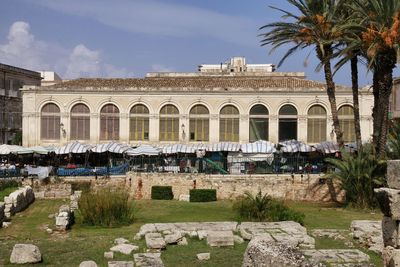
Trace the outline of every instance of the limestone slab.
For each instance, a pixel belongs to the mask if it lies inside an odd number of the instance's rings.
[[[118,252],[127,255],[129,255],[133,252],[131,251],[135,251],[139,249],[139,247],[134,245],[128,244],[120,244],[115,246],[114,246],[110,248],[110,251],[114,252]]]
[[[108,262],[108,267],[134,267],[134,262],[132,261],[112,261]]]
[[[96,267],[98,266],[96,262],[92,261],[84,261],[80,263],[79,267]]]
[[[164,265],[161,259],[161,253],[136,253],[138,254],[134,254],[134,258],[135,264],[137,267],[164,267]]]
[[[42,258],[41,253],[39,249],[36,245],[30,244],[15,244],[13,248],[11,255],[10,260],[11,263],[20,264],[28,264],[41,262]]]
[[[400,189],[400,160],[391,160],[387,161],[387,179],[388,187],[391,188],[396,189]]]
[[[202,261],[209,260],[210,258],[210,253],[200,253],[196,255],[198,260]]]
[[[381,210],[384,215],[388,217],[390,217],[395,220],[400,220],[400,190],[396,189],[386,188],[379,188],[374,190],[377,199]]]
[[[145,235],[146,246],[150,249],[163,249],[166,247],[166,243],[164,239],[160,233],[149,233]]]
[[[207,244],[211,246],[221,247],[224,246],[233,246],[234,244],[234,239],[232,231],[208,231],[207,234]]]

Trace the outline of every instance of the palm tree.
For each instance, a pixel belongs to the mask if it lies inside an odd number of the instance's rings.
[[[358,17],[358,26],[354,29],[360,33],[360,35],[355,35],[350,40],[350,44],[347,49],[348,50],[355,48],[361,48],[362,52],[367,59],[369,69],[373,70],[373,93],[374,97],[373,118],[373,139],[379,159],[385,157],[387,136],[389,120],[388,121],[389,101],[392,90],[393,76],[393,70],[397,61],[397,56],[400,51],[400,1],[396,0],[354,0],[348,7]]]
[[[268,29],[268,32],[261,34],[263,38],[261,41],[262,46],[271,45],[273,50],[284,45],[291,44],[292,46],[286,53],[277,66],[281,66],[285,59],[298,50],[310,47],[315,48],[317,56],[324,70],[325,78],[327,86],[327,93],[331,108],[334,129],[338,144],[343,147],[343,134],[340,127],[337,110],[335,91],[335,85],[333,78],[331,63],[334,53],[334,46],[337,41],[341,39],[342,31],[341,32],[342,22],[339,13],[342,7],[344,0],[287,0],[287,2],[295,7],[300,14],[298,15],[285,10],[273,7],[271,7],[283,13],[283,18],[292,20],[289,22],[274,22],[261,27],[259,30]]]

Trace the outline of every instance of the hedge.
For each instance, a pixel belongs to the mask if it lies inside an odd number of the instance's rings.
[[[172,200],[173,198],[172,186],[152,186],[151,191],[151,199],[160,200]]]
[[[208,202],[215,201],[217,200],[216,193],[216,189],[191,189],[190,192],[190,202]]]

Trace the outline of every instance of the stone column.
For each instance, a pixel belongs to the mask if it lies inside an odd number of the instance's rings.
[[[400,215],[400,160],[388,161],[387,174],[387,178],[388,188],[381,188],[375,189],[375,191],[381,210],[384,215],[382,222],[382,230],[384,246],[383,252],[382,254],[385,267],[391,267],[400,266],[400,233],[399,229]]]
[[[247,114],[242,114],[240,115],[239,128],[239,142],[242,143],[248,143],[249,141],[249,115]]]
[[[123,113],[121,113],[120,116],[120,127],[119,136],[120,141],[124,143],[128,143],[129,141],[129,114]]]
[[[219,142],[219,115],[217,114],[211,114],[210,119],[209,134],[210,136],[209,141],[210,143],[214,143]]]
[[[151,114],[149,118],[149,141],[152,142],[158,142],[159,140],[159,115],[157,114]]]
[[[278,143],[279,139],[279,127],[278,116],[276,115],[270,115],[269,120],[269,141],[273,143]]]

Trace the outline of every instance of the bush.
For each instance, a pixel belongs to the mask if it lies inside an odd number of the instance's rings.
[[[18,181],[13,179],[0,179],[0,191],[1,191],[8,188],[16,188],[21,186],[22,185],[21,182]]]
[[[216,193],[216,189],[191,189],[189,193],[190,195],[190,202],[208,202],[215,201],[217,200]]]
[[[288,207],[281,201],[273,199],[266,194],[262,194],[261,189],[257,194],[253,196],[250,192],[246,192],[244,196],[239,198],[235,201],[233,205],[233,209],[237,212],[239,216],[242,220],[257,221],[294,221],[303,224],[304,222],[305,214],[292,210]]]
[[[152,186],[151,191],[151,199],[160,200],[172,200],[173,198],[172,186]]]
[[[91,182],[89,181],[74,181],[72,182],[68,182],[72,185],[71,186],[72,191],[80,191],[85,192],[90,191],[91,187]]]
[[[386,162],[377,159],[372,145],[366,144],[355,154],[351,154],[342,150],[342,159],[336,159],[330,158],[324,159],[336,169],[325,175],[326,178],[338,181],[340,186],[346,193],[345,204],[359,208],[375,208],[377,204],[374,192],[374,188],[380,187],[385,185],[385,180],[384,175],[386,171]]]
[[[80,213],[82,217],[82,221],[84,224],[107,227],[113,227],[123,225],[127,225],[133,222],[134,217],[133,204],[129,199],[129,195],[126,191],[113,189],[102,189],[95,191],[84,191],[78,203]]]

